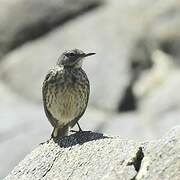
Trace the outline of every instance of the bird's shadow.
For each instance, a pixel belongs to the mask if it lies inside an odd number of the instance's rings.
[[[89,131],[84,131],[80,132],[77,132],[68,136],[61,137],[57,138],[53,138],[53,141],[61,147],[66,148],[74,146],[78,144],[81,145],[90,141],[98,140],[106,138],[110,138],[109,137],[105,136],[102,134],[101,133],[97,133]]]

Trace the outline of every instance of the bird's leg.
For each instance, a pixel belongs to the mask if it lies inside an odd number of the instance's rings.
[[[80,126],[78,122],[77,123],[79,130],[79,132],[82,132],[83,131]]]
[[[69,130],[72,132],[83,132],[83,131],[80,126],[78,122],[76,123],[79,129],[78,131],[76,130]]]

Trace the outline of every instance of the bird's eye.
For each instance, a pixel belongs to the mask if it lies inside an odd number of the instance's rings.
[[[74,53],[69,53],[69,56],[74,56]]]

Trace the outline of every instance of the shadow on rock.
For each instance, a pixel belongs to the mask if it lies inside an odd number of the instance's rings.
[[[105,136],[102,134],[89,131],[83,131],[81,132],[76,132],[76,133],[71,135],[58,138],[54,138],[53,141],[59,145],[61,147],[66,148],[77,145],[77,144],[81,145],[87,142],[101,139],[108,138],[110,137]]]

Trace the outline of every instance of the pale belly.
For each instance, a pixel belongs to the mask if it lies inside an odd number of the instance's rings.
[[[53,93],[53,89],[51,87],[50,91],[51,91],[49,98],[48,109],[52,115],[57,121],[58,119],[58,125],[60,126],[68,124],[70,122],[81,114],[84,110],[85,107],[86,109],[87,93],[83,88],[79,88],[79,86],[77,85],[72,88],[70,88],[58,89],[56,93]]]

